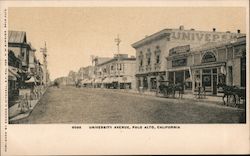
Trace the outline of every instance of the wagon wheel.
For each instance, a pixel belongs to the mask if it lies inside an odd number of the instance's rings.
[[[229,95],[228,98],[228,100],[227,105],[232,107],[236,107],[236,100],[234,96],[233,95]]]

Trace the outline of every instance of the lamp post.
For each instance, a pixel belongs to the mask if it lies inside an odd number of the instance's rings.
[[[118,52],[117,57],[117,67],[118,71],[117,69],[118,73],[118,89],[120,89],[120,84],[119,80],[120,76],[120,68],[121,70],[120,60],[119,49],[120,51],[119,46],[121,42],[120,37],[119,39],[119,35],[118,33],[117,38],[115,38],[115,40],[117,47],[117,54]],[[119,65],[119,69],[118,67]]]

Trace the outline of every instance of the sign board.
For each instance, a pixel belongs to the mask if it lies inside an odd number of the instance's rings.
[[[176,67],[185,66],[187,65],[187,58],[182,58],[184,59],[180,59],[174,60],[172,62],[172,67]]]
[[[186,45],[182,46],[178,46],[173,48],[169,50],[169,54],[170,56],[176,54],[188,52],[190,51],[190,45]]]
[[[213,32],[209,32],[189,31],[175,31],[171,33],[171,40],[178,40],[191,41],[208,42],[215,42],[220,41],[227,40],[231,39],[236,38],[237,35],[241,35],[240,34],[232,33],[223,33]]]

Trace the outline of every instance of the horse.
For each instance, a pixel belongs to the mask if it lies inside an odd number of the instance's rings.
[[[239,105],[241,103],[241,99],[243,99],[243,104],[247,103],[246,102],[246,89],[240,89],[240,88],[235,86],[234,89],[234,94],[237,96],[236,105]]]
[[[177,90],[179,94],[179,98],[182,98],[184,93],[184,85],[186,84],[182,83],[176,83],[178,84],[173,84],[173,93],[174,95],[173,96],[175,97],[175,93]]]
[[[163,94],[165,94],[163,95],[169,97],[170,94],[173,94],[174,90],[172,85],[168,85],[162,84],[159,86],[159,92]]]
[[[169,95],[172,95],[173,98],[175,98],[175,93],[178,92],[179,94],[179,98],[180,98],[184,97],[182,96],[184,93],[184,83],[180,83],[178,84],[171,84],[167,85],[163,84],[160,85],[159,88],[160,93],[162,93],[166,96],[169,97]]]
[[[237,106],[236,101],[236,97],[237,93],[236,95],[235,90],[238,89],[234,86],[229,86],[223,83],[218,83],[217,86],[218,89],[221,88],[223,89],[224,95],[222,98],[223,101],[226,106],[228,105],[228,98],[231,96],[233,96],[234,100],[234,104],[235,108]],[[226,96],[227,100],[227,104],[224,99]]]

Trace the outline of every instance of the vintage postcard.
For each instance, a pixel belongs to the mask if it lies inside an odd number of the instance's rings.
[[[1,1],[1,45],[1,155],[51,155],[152,154],[250,154],[249,97],[249,29],[249,4],[248,0],[208,1],[198,0],[188,1],[67,1]]]

